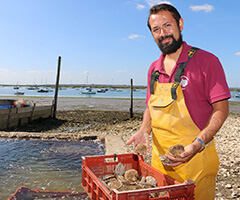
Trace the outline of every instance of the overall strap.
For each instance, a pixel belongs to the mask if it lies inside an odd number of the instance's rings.
[[[180,83],[181,76],[184,74],[184,71],[189,61],[199,48],[193,47],[189,50],[188,54],[188,58],[187,62],[181,63],[179,67],[176,72],[174,82],[171,88],[171,91],[172,99],[176,100],[177,98],[176,90]]]
[[[157,70],[155,71],[153,71],[151,75],[150,88],[150,93],[153,94],[154,94],[154,85],[155,81],[158,81],[160,72]]]

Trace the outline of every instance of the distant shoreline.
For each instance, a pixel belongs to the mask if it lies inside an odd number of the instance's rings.
[[[101,88],[129,88],[132,86],[129,84],[122,84],[124,85],[116,84],[117,85],[111,84],[60,84],[59,87],[66,88],[79,88],[84,87]],[[46,87],[55,88],[55,84],[38,84],[40,85],[34,84],[25,85],[27,84],[20,85],[16,84],[0,84],[0,87],[12,87],[16,86],[23,87]],[[145,85],[133,85],[133,88],[136,89],[145,89],[148,87]],[[240,91],[240,88],[238,87],[230,87],[230,91]]]
[[[79,88],[84,87],[101,88],[129,88],[132,86],[129,84],[130,85],[126,84],[121,85],[119,84],[116,85],[112,84],[79,84],[60,84],[59,87],[66,88]],[[42,84],[38,85],[34,84],[27,85],[23,84],[24,85],[14,84],[0,84],[1,87],[16,87],[14,86],[23,87],[46,87],[55,88],[55,84]],[[148,87],[144,85],[133,85],[133,88],[138,89],[145,89]]]
[[[57,104],[57,110],[59,111],[76,110],[91,110],[108,111],[106,110],[115,111],[129,111],[131,103],[130,98],[108,98],[86,97],[58,97]],[[4,97],[0,97],[0,99],[17,99],[32,100],[33,102],[41,105],[52,104],[52,103],[54,99],[53,97],[35,97],[37,96],[31,97],[26,97],[6,96]],[[144,112],[146,108],[145,99],[133,99],[133,111],[136,112]],[[240,102],[233,101],[229,101],[230,114],[235,114],[240,115]]]

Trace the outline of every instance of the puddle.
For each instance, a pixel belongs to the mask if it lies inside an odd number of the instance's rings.
[[[0,199],[6,199],[14,193],[18,187],[25,186],[34,189],[57,191],[83,191],[81,184],[81,175],[82,171],[81,167],[82,163],[81,156],[98,155],[104,155],[104,145],[97,142],[85,142],[80,141],[75,142],[69,141],[55,141],[33,140],[14,140],[0,139]]]

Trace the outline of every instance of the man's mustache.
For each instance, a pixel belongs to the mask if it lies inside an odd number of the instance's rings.
[[[169,36],[162,37],[157,40],[160,42],[164,40],[164,39],[171,38],[173,39],[173,35],[167,35]]]

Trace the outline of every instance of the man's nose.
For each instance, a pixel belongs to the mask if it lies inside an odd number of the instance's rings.
[[[168,33],[166,29],[162,28],[160,31],[159,35],[160,37],[164,37],[168,35]]]

